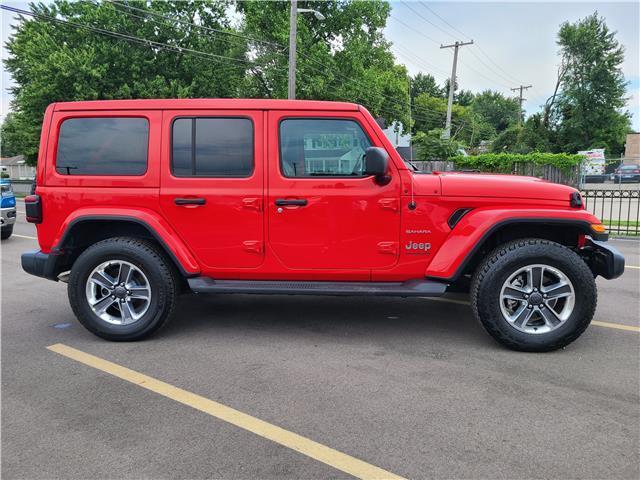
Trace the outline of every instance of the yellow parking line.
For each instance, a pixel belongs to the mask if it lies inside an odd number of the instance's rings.
[[[622,330],[636,332],[640,333],[640,327],[636,326],[632,326],[623,324],[608,322],[598,321],[592,320],[591,325],[609,328]],[[451,303],[461,305],[470,305],[470,301],[459,300],[446,298],[428,297],[421,297],[429,300],[433,300],[443,302]]]
[[[628,331],[636,332],[640,333],[640,327],[615,323],[606,322],[598,321],[592,321],[591,324],[597,326],[616,329]]]
[[[214,401],[119,365],[62,344],[55,344],[46,348],[51,351],[129,382],[210,415],[298,452],[361,479],[403,479],[399,476],[304,437]]]
[[[12,236],[20,238],[35,240],[37,240],[37,237],[22,235],[13,233]]]
[[[638,269],[640,269],[640,266],[636,266],[626,265],[625,268]]]

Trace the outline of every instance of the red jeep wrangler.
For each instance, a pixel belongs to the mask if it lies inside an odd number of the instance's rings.
[[[207,293],[406,296],[440,296],[451,287],[470,288],[473,311],[489,333],[500,342],[517,350],[542,351],[557,349],[576,339],[590,323],[596,306],[596,275],[613,279],[624,272],[624,258],[605,242],[608,236],[599,220],[585,210],[580,195],[574,188],[526,177],[454,173],[422,174],[403,161],[368,112],[357,104],[309,101],[202,99],[198,100],[135,100],[56,103],[47,107],[42,130],[35,194],[26,198],[27,219],[37,225],[40,250],[22,254],[23,270],[40,277],[68,282],[69,301],[80,322],[95,335],[111,340],[134,340],[149,336],[169,320],[180,291]]]

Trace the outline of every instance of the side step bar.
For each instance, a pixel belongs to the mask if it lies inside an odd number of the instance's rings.
[[[187,279],[192,292],[202,293],[268,294],[295,295],[365,296],[398,296],[402,297],[417,296],[439,296],[444,294],[448,285],[437,281],[429,280],[413,280],[405,282],[337,282],[315,281],[259,281],[237,280],[218,280],[208,277],[197,277]]]

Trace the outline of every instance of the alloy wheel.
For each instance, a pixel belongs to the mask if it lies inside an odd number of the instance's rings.
[[[151,289],[149,281],[141,269],[129,262],[121,260],[112,260],[99,264],[87,278],[86,287],[86,299],[93,312],[105,322],[115,325],[129,325],[139,320],[147,311],[150,305],[151,295]]]
[[[542,264],[533,264],[521,268],[507,278],[500,291],[500,306],[504,319],[515,329],[530,334],[543,334],[555,330],[565,323],[573,311],[575,304],[575,293],[573,285],[567,276],[557,268]]]

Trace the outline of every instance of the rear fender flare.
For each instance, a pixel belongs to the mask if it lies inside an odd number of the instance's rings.
[[[513,224],[526,224],[539,225],[541,229],[546,225],[565,225],[578,228],[582,233],[594,236],[590,228],[591,224],[600,223],[597,217],[584,210],[563,210],[541,209],[532,210],[518,209],[474,209],[460,220],[455,226],[440,247],[427,267],[426,276],[432,278],[452,282],[458,279],[474,256],[493,233],[500,229]],[[597,238],[603,240],[607,238]]]
[[[174,262],[176,266],[185,277],[197,276],[200,272],[200,268],[195,258],[182,240],[166,221],[154,212],[141,209],[95,208],[77,210],[68,216],[62,225],[53,243],[52,254],[61,254],[67,241],[72,233],[74,226],[87,221],[122,221],[135,223],[145,228]]]

